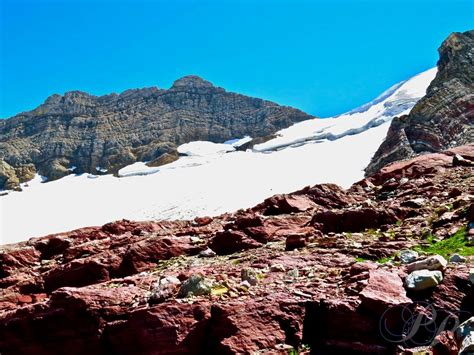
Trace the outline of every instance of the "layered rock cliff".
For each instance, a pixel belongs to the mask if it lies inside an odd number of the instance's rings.
[[[103,172],[114,173],[124,166],[137,161],[150,161],[152,166],[177,159],[176,147],[189,141],[204,140],[219,142],[248,135],[254,137],[265,137],[296,122],[313,118],[301,111],[263,100],[228,92],[196,76],[188,76],[175,81],[170,89],[149,88],[126,91],[118,95],[114,94],[98,97],[80,91],[67,92],[64,96],[54,95],[33,111],[23,113],[6,120],[0,120],[0,188],[14,188],[21,182],[30,180],[36,172],[52,180],[73,172],[78,173],[88,172],[96,174]]]
[[[367,176],[374,173],[388,163],[409,158],[422,153],[438,151],[459,145],[474,142],[474,31],[469,31],[462,33],[452,33],[442,44],[438,51],[440,56],[437,75],[428,88],[426,95],[414,106],[409,115],[393,118],[387,137],[375,154],[366,170]]]

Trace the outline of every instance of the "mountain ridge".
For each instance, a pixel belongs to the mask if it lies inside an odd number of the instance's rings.
[[[264,138],[293,123],[315,117],[294,108],[279,105],[273,102],[226,91],[195,75],[178,78],[169,89],[149,88],[127,90],[119,94],[96,96],[80,91],[70,91],[62,95],[52,94],[37,108],[0,121],[0,188],[17,188],[20,183],[31,180],[37,172],[52,181],[69,174],[73,166],[75,173],[96,173],[97,166],[114,173],[123,167],[137,161],[166,162],[177,158],[177,146],[191,141],[200,140],[220,142],[249,135],[255,138]]]

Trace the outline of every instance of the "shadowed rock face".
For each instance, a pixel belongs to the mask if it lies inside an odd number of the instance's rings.
[[[109,173],[117,171],[124,166],[137,161],[169,161],[169,156],[176,156],[176,149],[180,144],[197,140],[219,142],[248,135],[255,137],[265,137],[296,122],[313,118],[301,111],[264,100],[227,92],[196,76],[187,76],[175,81],[171,89],[163,90],[155,87],[142,89],[128,90],[120,94],[112,94],[98,97],[79,91],[67,92],[64,96],[52,95],[35,110],[19,114],[7,120],[0,120],[0,188],[14,188],[21,182],[29,180],[36,172],[52,180],[71,173],[70,168],[75,167],[74,173],[99,173],[98,168],[107,169]]]
[[[442,44],[438,51],[440,56],[437,75],[428,88],[426,96],[419,101],[407,116],[396,117],[392,122],[386,138],[375,154],[366,170],[367,175],[372,174],[387,164],[396,161],[409,158],[421,153],[438,151],[456,146],[474,142],[474,30],[462,33],[452,33]]]

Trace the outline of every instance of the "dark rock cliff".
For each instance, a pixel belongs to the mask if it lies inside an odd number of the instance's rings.
[[[265,137],[296,122],[312,118],[301,111],[256,98],[228,92],[196,76],[187,76],[175,81],[170,89],[149,88],[128,90],[120,94],[112,94],[98,97],[79,91],[67,92],[64,96],[52,95],[35,110],[19,114],[7,120],[0,120],[0,188],[14,188],[21,182],[29,180],[37,172],[51,180],[70,174],[73,166],[75,173],[100,173],[97,168],[106,169],[110,173],[136,161],[169,161],[169,157],[177,156],[176,151],[177,145],[196,140],[206,140],[218,142],[247,135],[254,137]]]

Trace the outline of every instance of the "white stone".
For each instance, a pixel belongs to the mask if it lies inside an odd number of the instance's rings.
[[[447,261],[446,260],[443,256],[439,255],[434,255],[422,260],[416,261],[412,263],[407,265],[407,270],[409,273],[417,270],[421,270],[425,269],[430,270],[441,270],[441,271],[445,269],[447,265]]]

